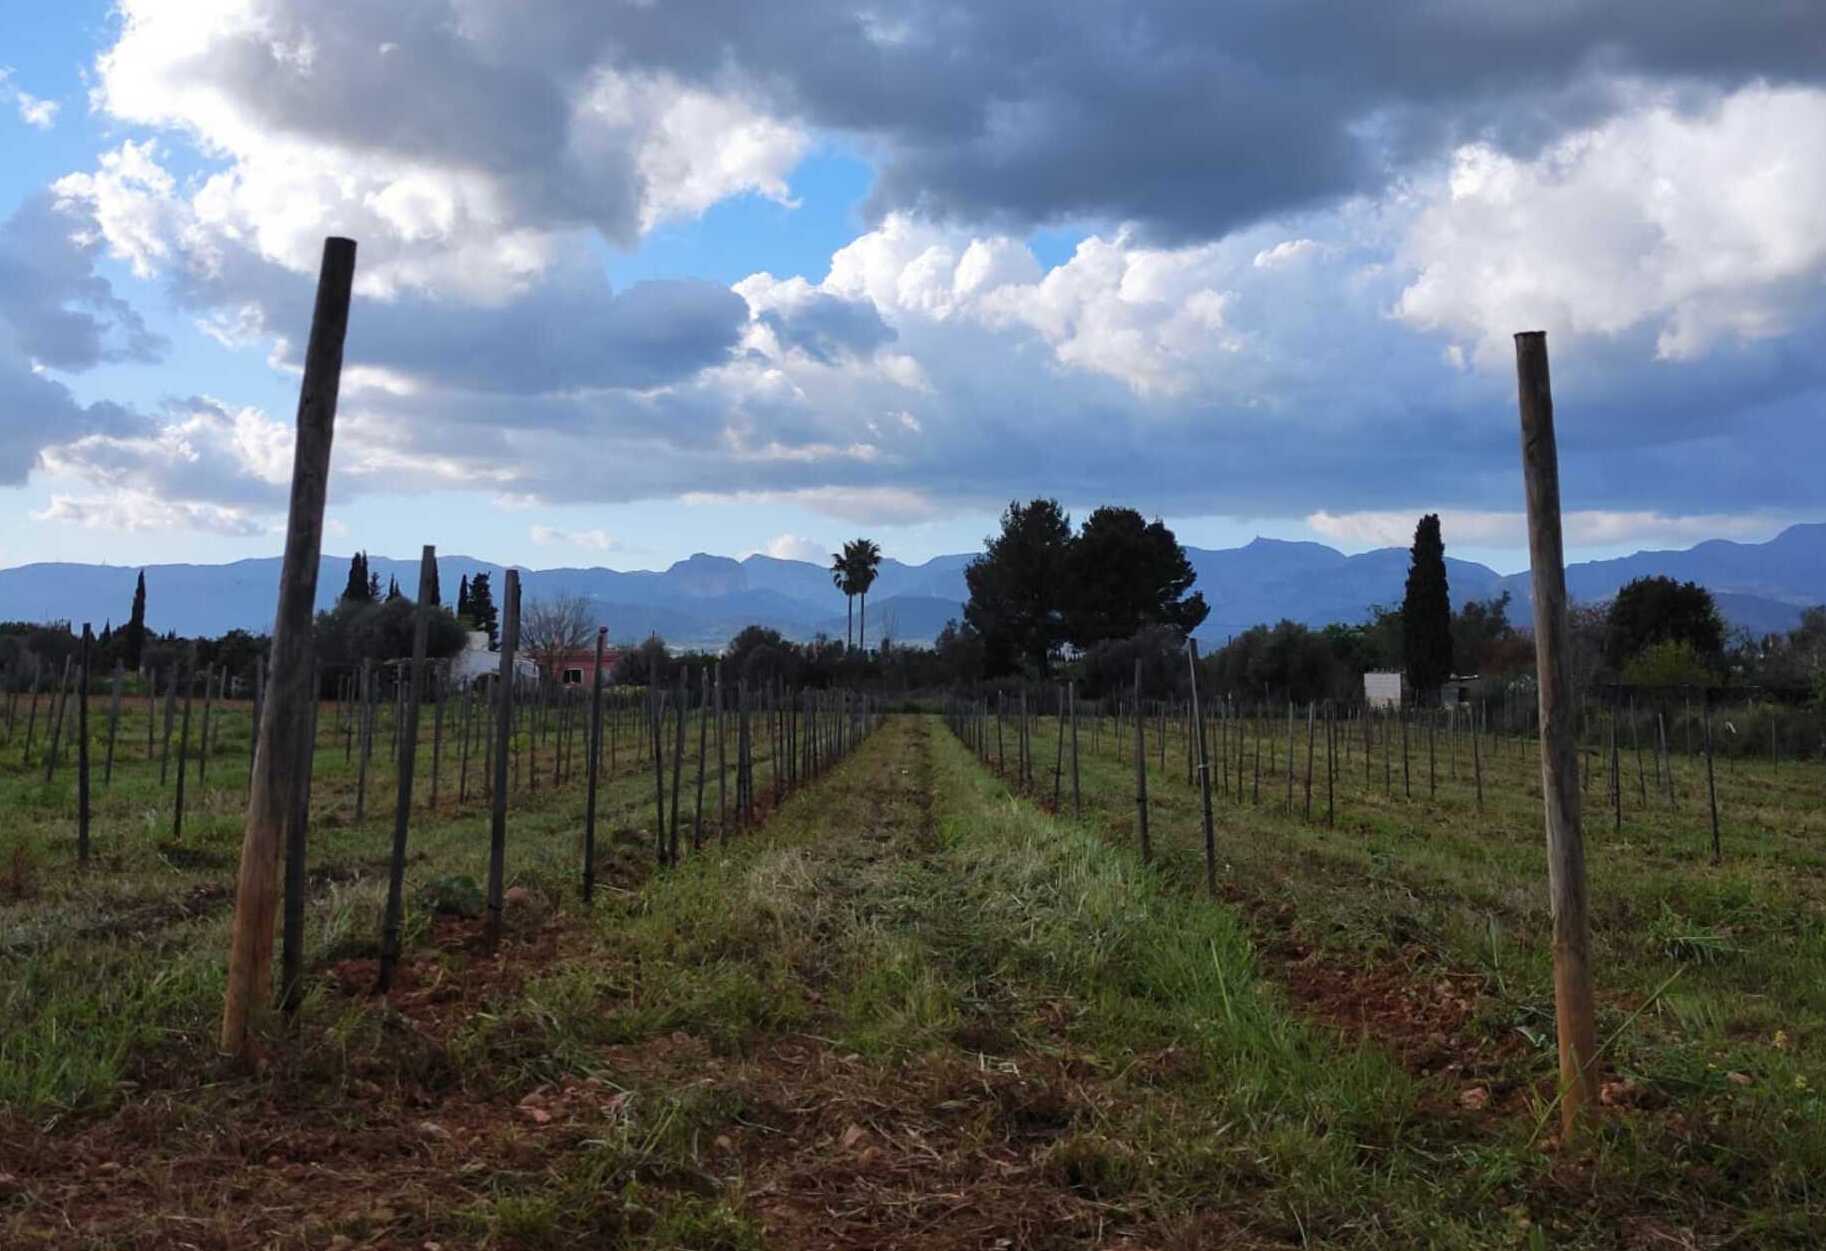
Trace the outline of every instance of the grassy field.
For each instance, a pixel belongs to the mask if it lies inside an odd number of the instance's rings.
[[[318,760],[307,933],[310,987],[297,1017],[253,1073],[229,1069],[213,1052],[246,771],[246,708],[232,710],[178,842],[140,720],[123,727],[113,786],[98,793],[95,862],[77,868],[68,767],[48,786],[14,739],[0,746],[0,1245],[24,1247],[1621,1247],[1814,1246],[1826,1236],[1826,1201],[1810,1189],[1826,1160],[1821,851],[1826,774],[1816,765],[1720,767],[1724,863],[1712,866],[1702,772],[1678,760],[1678,809],[1627,802],[1620,834],[1596,811],[1587,820],[1606,1072],[1602,1126],[1588,1143],[1553,1142],[1553,1052],[1538,784],[1531,744],[1504,741],[1486,763],[1481,813],[1466,758],[1430,797],[1422,750],[1403,799],[1400,769],[1340,760],[1328,829],[1322,735],[1313,820],[1304,818],[1303,737],[1293,813],[1283,812],[1285,760],[1267,752],[1258,797],[1214,795],[1221,899],[1205,899],[1200,810],[1177,731],[1149,742],[1153,865],[1136,854],[1133,761],[1109,726],[1080,725],[1081,816],[1073,817],[1070,753],[1054,804],[1052,725],[1035,724],[1035,786],[1023,793],[928,716],[895,716],[837,767],[728,840],[653,870],[653,776],[628,722],[600,802],[605,884],[589,909],[578,901],[581,785],[513,790],[507,941],[486,954],[459,880],[484,876],[486,801],[458,806],[448,743],[439,806],[426,803],[424,755],[408,876],[408,955],[392,996],[371,995],[394,786],[379,768],[357,824],[344,739],[327,704]],[[696,734],[683,790],[688,841]]]

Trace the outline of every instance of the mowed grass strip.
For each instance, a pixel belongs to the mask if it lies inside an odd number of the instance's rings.
[[[1130,1235],[1145,1244],[1224,1237],[1243,1245],[1482,1246],[1513,1233],[1515,1219],[1477,1193],[1476,1178],[1441,1170],[1434,1153],[1455,1149],[1414,1118],[1414,1084],[1385,1057],[1303,1026],[1261,985],[1245,933],[1230,911],[1187,900],[1093,835],[1013,802],[931,718],[898,718],[825,784],[786,805],[761,839],[728,857],[702,860],[598,916],[608,962],[572,963],[529,994],[529,1008],[569,1051],[680,1034],[708,1044],[709,1079],[743,1112],[724,1131],[735,1147],[718,1184],[783,1245],[841,1245],[866,1225],[876,1245],[1070,1244]]]
[[[1738,1240],[1737,1245],[1816,1246],[1826,1239],[1826,1201],[1815,1182],[1826,1161],[1826,793],[1818,768],[1742,760],[1717,764],[1724,856],[1712,865],[1702,762],[1676,756],[1677,807],[1669,808],[1649,777],[1650,804],[1641,805],[1632,759],[1624,758],[1624,828],[1614,832],[1601,774],[1584,799],[1607,1109],[1596,1137],[1572,1157],[1542,1153],[1556,1068],[1538,758],[1533,741],[1508,740],[1482,758],[1485,803],[1479,812],[1468,746],[1461,745],[1454,780],[1446,740],[1438,742],[1438,794],[1429,796],[1425,739],[1411,737],[1412,799],[1404,798],[1398,736],[1386,794],[1380,740],[1366,782],[1360,738],[1336,778],[1337,825],[1326,828],[1324,732],[1317,733],[1313,820],[1303,818],[1307,727],[1297,725],[1292,813],[1285,810],[1286,727],[1263,725],[1263,779],[1256,790],[1253,738],[1246,739],[1243,801],[1213,785],[1221,893],[1249,916],[1251,934],[1302,1012],[1347,1023],[1408,1062],[1434,1105],[1478,1110],[1466,1168],[1505,1181],[1496,1196],[1547,1229],[1553,1244],[1610,1246],[1646,1221],[1675,1241]],[[1148,724],[1150,824],[1160,880],[1189,900],[1204,895],[1200,791],[1186,781],[1185,738],[1170,726],[1163,774],[1157,722]],[[1083,827],[1129,858],[1137,857],[1131,729],[1117,758],[1107,722],[1095,753],[1088,725],[1079,726]],[[1035,730],[1036,804],[1050,804],[1056,728],[1045,718]],[[1068,740],[1061,806],[1072,811]]]

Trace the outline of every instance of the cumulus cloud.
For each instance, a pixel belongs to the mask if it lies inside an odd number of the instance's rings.
[[[913,0],[888,19],[818,0],[777,12],[682,1],[666,6],[440,0],[402,7],[275,0],[123,0],[119,40],[96,65],[94,106],[133,131],[36,209],[49,260],[18,251],[28,313],[14,317],[14,387],[58,386],[37,372],[156,357],[160,344],[92,271],[101,249],[167,289],[207,335],[297,369],[322,235],[348,232],[363,245],[338,436],[338,491],[480,488],[507,508],[674,497],[792,504],[863,524],[921,520],[1039,492],[1074,500],[1134,497],[1163,512],[1303,516],[1322,498],[1344,519],[1405,512],[1417,497],[1484,519],[1519,510],[1512,383],[1498,365],[1522,323],[1552,331],[1568,506],[1639,520],[1816,508],[1825,376],[1819,174],[1800,155],[1822,145],[1821,65],[1804,51],[1814,17],[1766,16],[1749,6],[1572,5],[1525,13],[1414,2],[1342,11],[1307,0],[1277,5],[1105,10],[1024,0],[974,7]],[[597,253],[737,195],[791,201],[791,172],[811,144],[835,137],[877,163],[865,228],[817,274],[757,272],[732,287],[681,279],[611,288]],[[277,500],[231,404],[144,417],[83,411],[54,437],[0,426],[0,473],[22,474],[47,446],[59,472],[176,502],[257,513]],[[1073,226],[1074,250],[1047,264],[1026,243],[1032,223]]]
[[[1826,270],[1826,235],[1818,208],[1826,199],[1826,166],[1802,154],[1826,150],[1826,89],[1748,87],[1700,111],[1682,111],[1671,98],[1562,138],[1534,158],[1516,158],[1483,143],[1458,149],[1448,181],[1413,221],[1403,252],[1417,274],[1396,304],[1396,314],[1414,326],[1443,331],[1473,347],[1481,364],[1507,364],[1513,331],[1542,328],[1557,336],[1619,336],[1643,326],[1653,331],[1656,355],[1669,360],[1693,360],[1721,340],[1771,338],[1785,333],[1818,302]]]

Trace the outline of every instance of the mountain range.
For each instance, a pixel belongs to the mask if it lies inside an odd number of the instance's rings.
[[[619,571],[598,567],[522,571],[524,600],[571,592],[585,596],[617,641],[632,641],[655,632],[677,647],[717,647],[748,623],[770,626],[795,639],[845,634],[845,604],[826,567],[756,554],[741,560],[699,553],[660,571]],[[1384,548],[1350,556],[1320,543],[1259,539],[1232,549],[1186,548],[1211,613],[1196,635],[1214,645],[1255,624],[1286,618],[1314,626],[1363,620],[1375,604],[1395,604],[1401,599],[1408,558],[1405,548]],[[1602,601],[1634,577],[1660,573],[1711,588],[1727,621],[1758,634],[1793,628],[1805,607],[1826,602],[1826,524],[1801,524],[1762,544],[1711,540],[1685,550],[1643,551],[1624,557],[1568,566],[1568,591],[1575,600]],[[215,635],[236,627],[264,633],[272,622],[280,561],[276,556],[218,565],[147,565],[148,627],[187,635]],[[137,567],[42,562],[0,570],[0,620],[122,622],[128,613]],[[867,606],[870,641],[928,642],[962,609],[971,554],[953,554],[914,565],[884,558]],[[1483,564],[1447,558],[1453,603],[1511,593],[1511,620],[1527,622],[1530,602],[1528,573],[1503,576]],[[440,580],[447,600],[454,601],[458,579],[489,571],[499,601],[503,567],[463,556],[440,557]],[[347,580],[349,556],[324,556],[319,576],[319,606],[329,608]],[[372,556],[369,570],[410,590],[416,586],[417,562]]]

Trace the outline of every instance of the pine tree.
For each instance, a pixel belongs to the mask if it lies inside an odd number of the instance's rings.
[[[1440,523],[1437,514],[1428,514],[1419,519],[1411,552],[1402,611],[1403,651],[1408,685],[1413,698],[1430,700],[1451,675],[1453,667],[1450,600]]]
[[[370,573],[368,577],[368,585],[366,598],[368,602],[377,602],[381,597],[379,573]],[[366,563],[364,555],[364,568]]]
[[[478,629],[487,632],[491,649],[498,647],[498,615],[492,596],[490,576],[487,572],[478,572],[469,587],[468,605],[469,615]]]
[[[145,639],[145,613],[146,593],[144,573],[141,569],[137,580],[128,624],[124,628],[123,661],[127,667],[137,669],[141,663]]]

